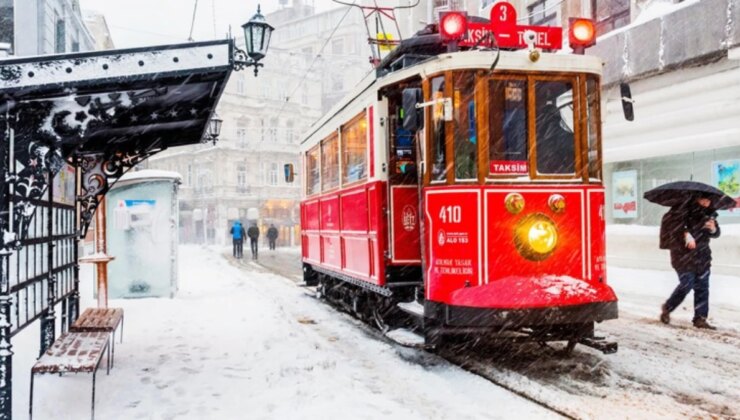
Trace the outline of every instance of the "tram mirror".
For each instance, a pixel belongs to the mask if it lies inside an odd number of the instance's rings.
[[[287,183],[293,183],[295,174],[294,171],[294,167],[292,163],[289,163],[284,165],[284,169],[285,181]]]
[[[634,100],[632,99],[631,90],[629,84],[625,83],[621,83],[620,88],[621,98],[624,115],[626,120],[630,121],[634,121],[634,111],[633,106]]]
[[[403,108],[403,128],[413,133],[422,128],[423,128],[423,108],[417,108],[417,104],[423,102],[422,91],[420,88],[408,88],[403,90],[402,106]]]

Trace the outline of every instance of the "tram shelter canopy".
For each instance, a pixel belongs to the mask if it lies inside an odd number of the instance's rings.
[[[9,198],[19,203],[3,230],[19,237],[24,236],[25,225],[32,214],[33,200],[41,198],[50,180],[61,168],[65,161],[81,170],[81,213],[84,231],[99,200],[124,172],[149,156],[170,147],[200,143],[204,133],[233,67],[233,40],[216,41],[134,49],[104,51],[0,60],[0,134],[3,138],[1,158],[10,173],[16,175],[14,189],[2,188],[2,204],[7,203]]]

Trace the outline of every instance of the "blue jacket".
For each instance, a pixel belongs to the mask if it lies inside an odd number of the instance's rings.
[[[239,240],[243,239],[245,235],[245,231],[243,227],[240,222],[235,222],[230,231],[234,240]]]

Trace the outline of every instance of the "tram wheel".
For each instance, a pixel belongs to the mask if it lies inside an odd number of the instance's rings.
[[[372,310],[372,317],[373,321],[378,328],[383,334],[387,333],[390,329],[390,327],[387,323],[384,318],[383,311],[380,306],[374,306]]]
[[[579,340],[575,339],[569,339],[566,346],[563,350],[563,355],[567,357],[573,356],[572,355],[574,350]]]

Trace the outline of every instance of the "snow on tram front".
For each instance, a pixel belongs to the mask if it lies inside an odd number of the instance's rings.
[[[449,334],[512,336],[539,341],[567,341],[570,350],[579,342],[608,353],[616,351],[616,343],[607,343],[594,337],[594,323],[617,318],[617,297],[606,281],[604,201],[600,130],[600,59],[586,55],[554,53],[563,44],[561,28],[517,26],[515,10],[507,3],[496,4],[488,21],[470,21],[458,11],[443,14],[438,24],[402,42],[356,90],[313,126],[301,146],[304,172],[301,211],[304,280],[317,287],[322,296],[386,330],[413,322],[415,332],[433,345]],[[594,43],[593,24],[579,19],[569,26],[570,45],[577,51]]]

